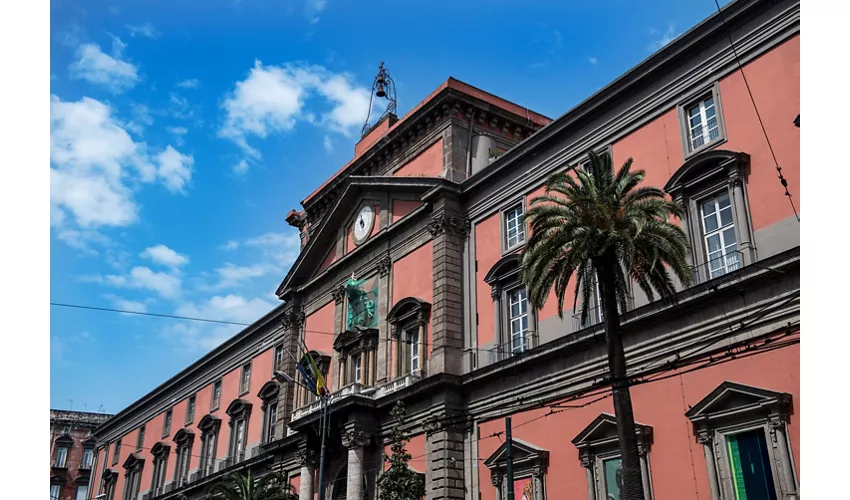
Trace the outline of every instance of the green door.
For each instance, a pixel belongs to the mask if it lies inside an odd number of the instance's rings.
[[[765,435],[763,429],[758,429],[727,436],[727,443],[735,500],[777,500]]]

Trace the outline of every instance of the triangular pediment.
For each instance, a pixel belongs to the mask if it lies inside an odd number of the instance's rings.
[[[511,452],[513,465],[518,466],[528,464],[534,464],[544,466],[548,463],[549,451],[519,439],[512,438],[512,447]],[[506,467],[507,445],[504,441],[484,462],[489,469],[500,469]]]
[[[372,197],[384,197],[387,192],[423,195],[437,187],[451,182],[441,178],[424,177],[352,176],[347,179],[345,187],[317,228],[313,230],[310,238],[276,292],[280,298],[292,284],[302,284],[314,276],[328,257],[337,240],[339,228],[348,226],[355,216],[354,211],[364,200],[368,200]],[[369,239],[375,239],[388,228],[381,228]],[[336,256],[336,261],[342,260],[343,256]]]
[[[616,419],[614,415],[607,413],[601,413],[571,441],[573,444],[580,448],[590,446],[598,446],[610,443],[614,443],[618,441],[618,437]],[[648,437],[652,435],[652,427],[647,425],[635,422],[636,432],[640,441],[646,441]]]
[[[709,419],[717,419],[747,412],[762,411],[769,413],[779,413],[784,412],[791,399],[790,394],[773,391],[733,382],[725,381],[685,413],[686,417],[694,421]]]

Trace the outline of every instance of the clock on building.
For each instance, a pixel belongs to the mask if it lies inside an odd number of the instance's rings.
[[[370,205],[364,205],[355,219],[353,231],[354,242],[359,245],[366,240],[369,236],[371,234],[374,222],[374,208]]]

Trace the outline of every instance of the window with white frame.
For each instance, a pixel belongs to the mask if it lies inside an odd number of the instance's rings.
[[[710,279],[738,269],[741,265],[741,260],[738,253],[733,211],[728,190],[700,202],[700,215],[702,224],[703,238],[707,257]]]
[[[516,353],[525,351],[527,348],[527,333],[529,328],[528,307],[526,289],[524,286],[515,289],[508,292],[508,318],[511,347],[511,352]]]
[[[523,221],[523,206],[521,203],[507,210],[503,213],[504,223],[505,245],[505,250],[512,249],[525,241],[525,229]]]
[[[165,482],[168,458],[169,457],[170,447],[162,443],[158,443],[153,446],[151,450],[153,468],[150,489],[154,492],[155,496],[161,492]]]
[[[354,383],[361,383],[362,370],[360,353],[356,353],[353,358],[352,362],[353,368],[353,379]]]
[[[87,500],[87,496],[88,490],[87,485],[77,485],[76,490],[75,500]]]
[[[263,413],[262,424],[261,443],[267,443],[274,441],[275,437],[275,430],[278,414],[278,398],[280,390],[280,385],[273,380],[265,383],[256,396],[262,401],[261,408]]]
[[[240,395],[245,393],[250,390],[251,371],[251,364],[250,362],[243,365],[241,374],[240,385]]]
[[[56,447],[56,451],[54,463],[54,467],[66,467],[69,448],[65,445]]]
[[[93,448],[89,447],[85,447],[81,458],[80,469],[91,469],[93,462],[94,456],[94,452]]]
[[[275,428],[277,420],[277,415],[278,403],[274,401],[270,402],[266,408],[266,424],[264,432],[264,438],[267,443],[273,440],[275,435]]]
[[[284,350],[284,346],[282,345],[277,345],[274,349],[274,362],[273,371],[278,370],[282,370],[284,362],[285,354]]]
[[[686,157],[720,142],[725,139],[725,131],[722,110],[720,105],[719,86],[715,83],[710,89],[700,93],[696,97],[689,100],[679,107],[679,116],[684,153]]]
[[[176,446],[176,452],[174,480],[178,488],[187,482],[188,477],[189,463],[191,455],[191,451],[194,438],[194,433],[185,429],[180,429],[175,435],[174,439]]]
[[[247,429],[252,407],[252,404],[242,399],[236,399],[228,407],[226,412],[230,417],[230,424],[231,431],[228,456],[231,464],[237,463],[244,459],[247,439]]]
[[[218,438],[221,422],[221,420],[208,414],[201,419],[198,424],[198,428],[201,432],[201,446],[199,470],[200,477],[204,477],[212,473],[216,457],[216,452],[218,444]]]
[[[422,376],[427,369],[428,350],[425,345],[430,317],[431,304],[414,297],[407,297],[398,301],[391,309],[387,316],[395,349],[393,355],[395,362],[393,369],[395,377],[402,377],[410,375]]]
[[[51,484],[50,488],[50,492],[51,500],[60,500],[60,497],[61,485],[57,484]]]
[[[420,342],[419,329],[415,328],[410,331],[408,338],[410,349],[410,373],[417,373],[420,368]]]

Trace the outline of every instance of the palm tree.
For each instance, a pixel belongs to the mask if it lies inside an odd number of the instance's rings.
[[[250,470],[245,474],[236,471],[214,485],[208,490],[214,499],[229,500],[298,500],[298,496],[295,492],[293,487],[288,483],[283,475],[277,472],[270,472],[255,481]]]
[[[521,262],[521,278],[528,288],[529,300],[536,309],[541,309],[553,288],[558,301],[558,314],[563,319],[563,306],[568,283],[575,275],[576,285],[573,307],[574,311],[581,293],[581,322],[586,322],[592,293],[599,287],[615,413],[622,460],[623,480],[622,499],[629,500],[644,500],[633,412],[626,369],[626,361],[621,337],[619,311],[625,310],[629,279],[639,285],[651,302],[656,292],[662,297],[675,299],[675,288],[671,273],[683,284],[690,283],[690,269],[687,263],[688,241],[682,229],[670,220],[672,216],[683,217],[683,207],[668,199],[662,190],[652,187],[639,187],[645,176],[644,170],[631,171],[632,159],[627,160],[615,175],[610,155],[589,152],[589,166],[576,170],[576,177],[557,172],[547,180],[545,195],[535,198],[525,217],[530,222],[531,236]]]

